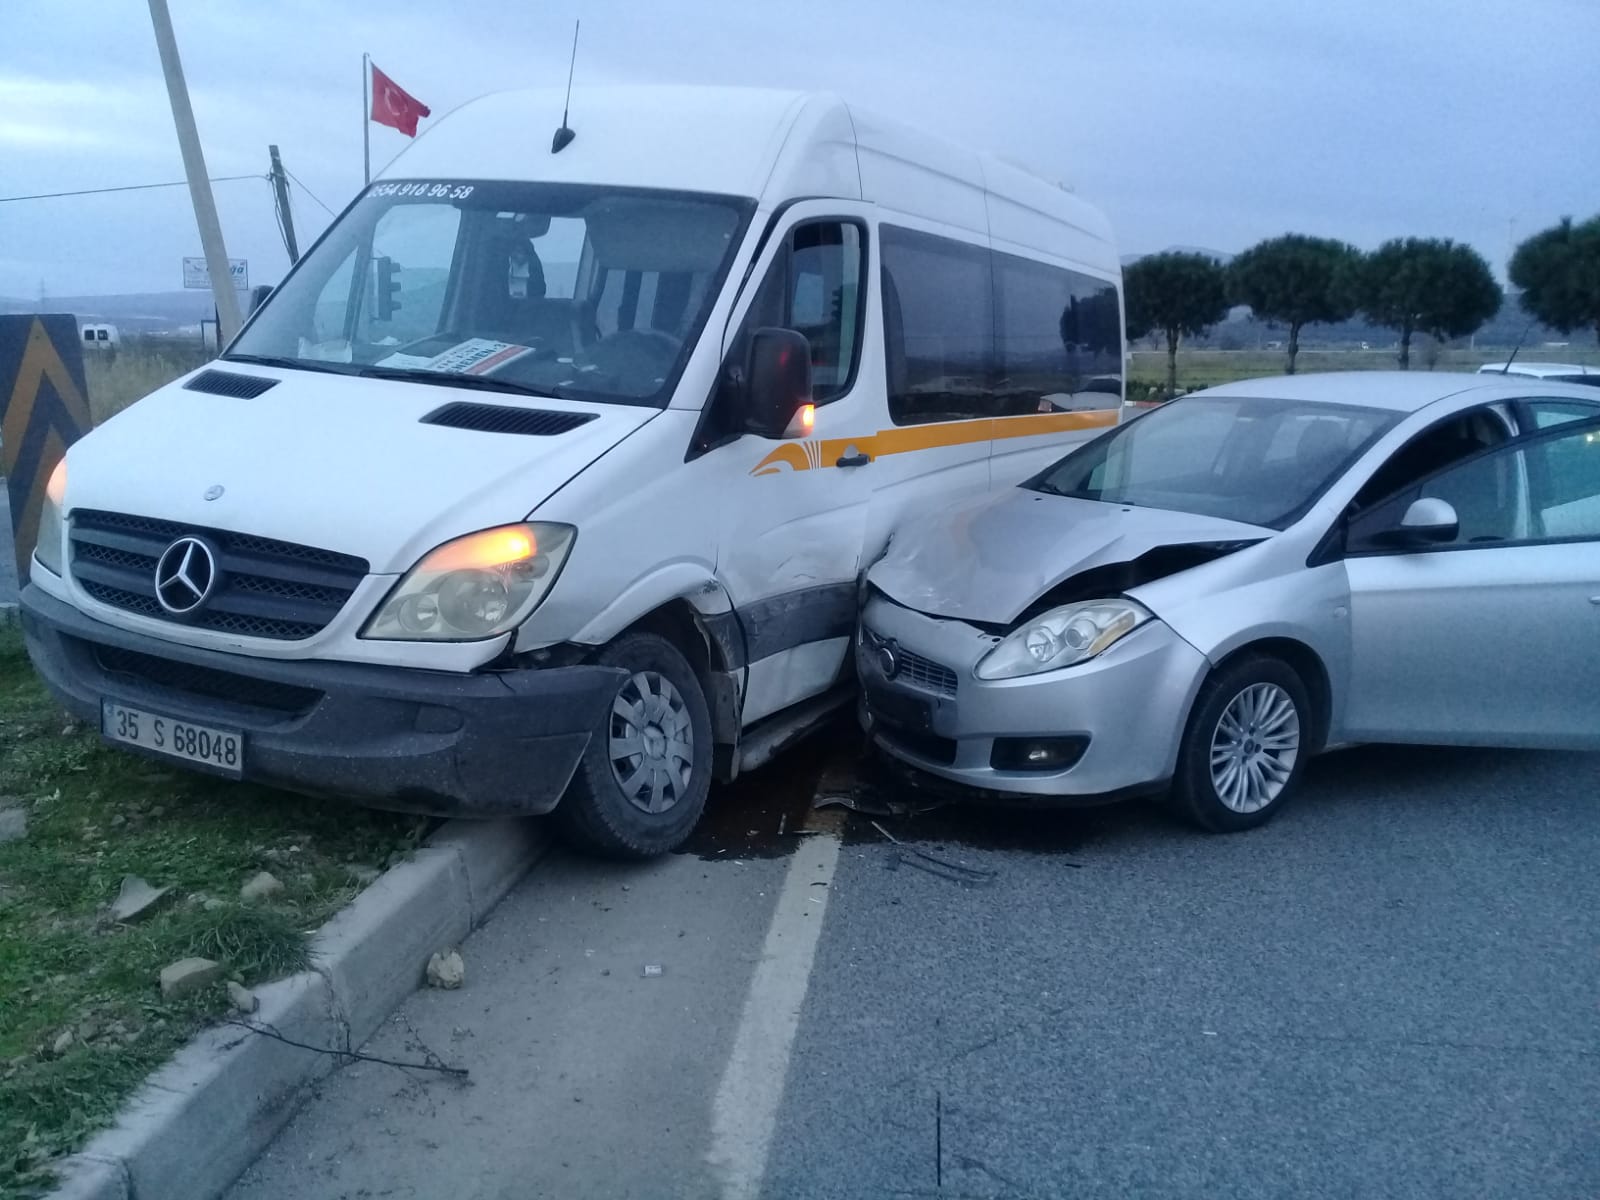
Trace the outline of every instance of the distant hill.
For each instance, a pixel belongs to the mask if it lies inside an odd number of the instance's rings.
[[[197,326],[202,319],[214,316],[214,304],[210,291],[180,290],[180,291],[99,296],[48,296],[42,304],[37,299],[0,298],[0,314],[32,313],[42,311],[73,314],[81,321],[112,322],[125,332],[144,333],[171,332],[185,326]]]

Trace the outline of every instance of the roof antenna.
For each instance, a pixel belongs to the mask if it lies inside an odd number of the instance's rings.
[[[1538,318],[1532,318],[1528,323],[1515,346],[1510,356],[1500,372],[1503,375],[1508,375],[1511,367]]]
[[[551,154],[558,153],[573,141],[576,135],[568,125],[568,115],[570,108],[570,99],[578,38],[581,21],[575,20],[573,45],[569,65],[569,75],[561,127],[555,133],[552,140]]]

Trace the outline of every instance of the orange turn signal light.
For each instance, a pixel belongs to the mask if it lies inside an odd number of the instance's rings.
[[[523,525],[512,525],[487,530],[446,543],[429,553],[419,565],[418,570],[433,573],[443,573],[456,570],[487,569],[505,566],[530,559],[537,554],[537,540],[533,529]]]

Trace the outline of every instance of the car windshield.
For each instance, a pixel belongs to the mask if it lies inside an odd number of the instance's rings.
[[[1281,530],[1296,520],[1355,459],[1398,419],[1398,414],[1376,408],[1233,397],[1199,397],[1176,400],[1076,450],[1023,486],[1048,493],[1113,503],[1202,514]]]
[[[307,255],[230,348],[228,359],[596,400],[660,405],[666,402],[712,304],[753,204],[727,197],[582,185],[444,180],[374,184]]]

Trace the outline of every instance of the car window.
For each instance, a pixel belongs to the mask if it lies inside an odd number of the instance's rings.
[[[1540,399],[1521,402],[1520,406],[1527,415],[1526,423],[1530,428],[1542,430],[1573,421],[1592,420],[1600,416],[1600,405],[1567,399]]]
[[[1547,435],[1521,440],[1448,468],[1400,492],[1351,521],[1348,544],[1354,554],[1389,549],[1382,537],[1397,527],[1412,502],[1425,497],[1446,500],[1455,511],[1460,525],[1455,539],[1425,549],[1456,548],[1478,545],[1600,538],[1600,425],[1592,421],[1579,425],[1568,422]],[[1420,548],[1410,546],[1401,552],[1416,553]]]
[[[1445,467],[1509,440],[1511,433],[1504,421],[1491,409],[1484,407],[1456,414],[1437,423],[1411,439],[1377,469],[1353,500],[1352,511],[1363,511]]]
[[[886,225],[881,227],[884,321],[890,417],[897,424],[925,423],[991,415],[995,378],[994,291],[988,248]]]
[[[1208,396],[1178,399],[1079,448],[1023,486],[1048,493],[1113,503],[1201,514],[1278,529],[1288,528],[1398,417],[1385,409],[1248,397]]]

